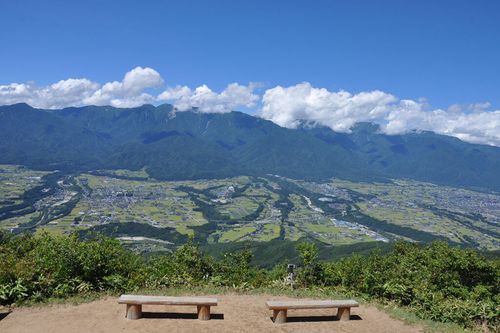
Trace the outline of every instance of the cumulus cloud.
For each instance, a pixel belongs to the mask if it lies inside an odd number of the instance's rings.
[[[494,111],[487,111],[483,108],[465,108],[469,111],[443,110],[439,109],[431,110],[427,110],[424,105],[410,100],[400,101],[398,105],[392,106],[385,117],[378,122],[382,124],[382,131],[387,134],[401,134],[413,130],[425,130],[437,133],[456,137],[467,142],[500,146],[500,110]]]
[[[88,98],[100,85],[87,79],[66,79],[48,86],[42,87],[38,87],[32,83],[21,83],[23,84],[14,83],[7,85],[0,85],[0,104],[12,104],[22,102],[41,108],[58,108],[70,105],[80,105],[84,99]]]
[[[6,105],[24,102],[34,107],[50,109],[64,108],[70,106],[97,105],[109,105],[117,107],[134,107],[149,103],[170,102],[176,107],[177,111],[185,111],[196,107],[199,112],[209,112],[220,113],[229,112],[240,107],[247,108],[256,107],[261,97],[253,93],[258,85],[252,83],[246,86],[235,83],[230,84],[220,92],[213,91],[206,85],[199,86],[193,90],[186,86],[178,86],[166,89],[158,96],[152,95],[149,90],[163,86],[164,80],[158,72],[151,68],[136,67],[125,74],[122,80],[109,82],[102,84],[86,79],[66,79],[50,85],[40,87],[33,83],[13,83],[5,85],[0,85],[0,105]]]
[[[254,90],[256,89],[256,85],[251,83],[247,86],[241,85],[237,83],[230,83],[224,90],[219,93],[213,91],[205,85],[200,86],[193,90],[186,86],[178,86],[167,89],[157,97],[159,101],[165,101],[173,103],[178,111],[185,111],[195,107],[201,112],[216,113],[225,113],[241,107],[250,108],[255,107],[260,98],[258,95],[254,94]]]
[[[156,97],[144,92],[146,89],[159,87],[163,84],[163,80],[159,73],[153,69],[149,68],[136,67],[136,68],[126,73],[122,81],[115,81],[106,83],[89,97],[83,100],[83,104],[100,105],[110,105],[118,107],[130,107],[139,106],[148,103],[153,103]]]
[[[425,130],[456,137],[468,142],[500,146],[500,111],[487,111],[492,106],[488,103],[480,103],[463,106],[459,105],[453,105],[447,110],[436,109],[430,110],[425,102],[410,100],[401,100],[390,94],[379,91],[371,91],[354,94],[344,91],[333,92],[323,88],[315,88],[307,82],[288,87],[279,86],[265,91],[262,101],[261,117],[272,121],[284,127],[295,128],[301,125],[317,126],[326,126],[338,132],[349,132],[353,125],[360,122],[373,122],[380,125],[382,132],[392,135],[405,133],[415,130]]]
[[[53,109],[71,106],[92,105],[110,105],[118,107],[132,107],[154,102],[157,99],[144,91],[148,89],[157,87],[163,85],[163,80],[158,72],[150,68],[137,67],[126,73],[122,81],[115,81],[106,83],[101,86],[100,84],[87,79],[72,79],[62,80],[58,82],[47,86],[39,87],[33,83],[15,83],[4,85],[0,85],[0,105],[5,105],[23,102],[35,107]]]
[[[347,132],[355,123],[363,121],[372,121],[379,118],[385,113],[387,106],[397,100],[395,96],[379,91],[364,92],[354,95],[345,91],[331,92],[323,88],[314,88],[308,82],[285,88],[280,86],[265,91],[262,101],[263,105],[261,114],[263,118],[270,120],[284,127],[295,128],[305,122],[314,125],[328,126],[336,131]]]

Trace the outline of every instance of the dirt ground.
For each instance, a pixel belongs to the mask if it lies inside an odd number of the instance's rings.
[[[265,301],[270,299],[279,300],[288,299],[287,297],[243,295],[212,295],[219,299],[219,305],[212,308],[212,319],[208,321],[196,320],[196,306],[143,306],[143,318],[138,320],[129,320],[125,318],[125,305],[119,305],[116,298],[108,298],[80,305],[59,305],[17,308],[10,313],[0,313],[0,333],[45,332],[49,333],[90,332],[122,333],[131,332],[204,332],[360,332],[380,333],[399,332],[422,332],[421,328],[407,325],[400,321],[391,318],[374,307],[365,305],[351,309],[351,321],[339,321],[335,319],[336,309],[320,310],[289,310],[288,315],[289,319],[286,324],[274,324],[271,319],[271,311],[266,308]]]

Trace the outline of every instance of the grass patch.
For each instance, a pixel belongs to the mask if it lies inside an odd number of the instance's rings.
[[[247,225],[235,228],[234,228],[223,233],[218,241],[223,242],[227,242],[236,241],[255,231],[257,231],[256,230],[255,226],[250,225]]]
[[[372,302],[371,304],[375,305],[378,309],[383,311],[387,313],[390,317],[404,322],[409,325],[415,326],[416,325],[423,326],[424,332],[435,333],[456,333],[479,332],[481,331],[479,327],[475,330],[469,330],[465,329],[459,325],[452,323],[444,323],[418,318],[415,313],[410,310],[394,305],[383,304]]]

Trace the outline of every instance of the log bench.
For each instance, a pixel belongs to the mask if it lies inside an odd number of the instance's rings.
[[[210,306],[217,306],[218,300],[214,298],[192,297],[178,297],[156,296],[128,295],[121,295],[118,301],[119,304],[126,304],[126,318],[135,320],[141,318],[142,314],[142,305],[164,305],[187,306],[196,306],[199,320],[210,320]]]
[[[273,318],[274,322],[279,324],[287,322],[287,311],[291,309],[315,309],[338,308],[337,314],[337,318],[342,321],[346,320],[350,320],[350,311],[351,307],[358,307],[359,305],[356,301],[352,300],[315,300],[311,301],[305,300],[293,300],[289,301],[267,301],[266,304],[269,309],[273,310]]]

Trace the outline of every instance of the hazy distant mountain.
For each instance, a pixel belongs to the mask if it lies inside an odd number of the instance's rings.
[[[25,104],[0,107],[0,163],[23,164],[33,168],[79,171],[100,168],[146,169],[151,176],[160,179],[218,178],[244,174],[251,175],[276,174],[299,179],[325,179],[333,176],[356,180],[381,180],[387,178],[408,178],[442,184],[500,190],[500,148],[466,143],[455,138],[428,132],[390,136],[379,133],[376,124],[357,124],[350,134],[337,133],[328,128],[314,128],[286,129],[266,120],[243,113],[207,114],[194,111],[173,113],[172,105],[154,106],[150,105],[129,109],[93,106],[58,110],[35,109]]]

